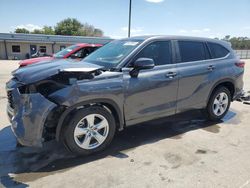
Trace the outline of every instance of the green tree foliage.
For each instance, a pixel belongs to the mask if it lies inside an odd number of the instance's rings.
[[[100,37],[103,36],[104,33],[103,32],[101,29],[95,28],[94,31],[94,36]]]
[[[35,34],[42,34],[51,35],[55,35],[55,33],[54,29],[50,26],[45,26],[41,29],[36,29],[30,33]]]
[[[56,24],[55,29],[56,36],[57,35],[71,35],[76,36],[81,34],[81,32],[80,31],[83,25],[77,20],[73,18],[69,18],[65,19]]]
[[[24,28],[16,28],[14,32],[17,33],[27,33],[25,34],[30,33],[29,30],[28,30]]]
[[[232,48],[235,49],[250,49],[250,39],[247,37],[232,37],[229,35],[225,36],[222,40],[224,40],[230,42],[232,44]]]
[[[34,34],[44,34],[44,31],[41,29],[36,29],[30,33]]]
[[[49,35],[55,35],[55,33],[54,29],[50,26],[44,26],[43,29],[44,34]]]
[[[30,32],[26,29],[24,28],[17,28],[15,31],[15,33],[27,33],[38,34],[55,35],[59,35],[78,36],[87,36],[102,37],[103,35],[103,31],[100,29],[94,27],[94,26],[87,23],[82,23],[76,19],[74,18],[69,18],[65,19],[56,24],[56,25],[54,28],[50,26],[45,26],[41,29],[35,29],[34,31]]]
[[[87,23],[82,23],[77,20],[78,19],[72,18],[67,18],[58,23],[57,24],[55,27],[55,34],[58,35],[65,35],[82,36],[96,36],[100,37],[103,36],[103,31],[99,29],[94,27],[94,26]]]

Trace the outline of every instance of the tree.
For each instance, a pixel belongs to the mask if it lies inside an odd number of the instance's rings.
[[[250,49],[250,39],[247,37],[232,37],[232,39],[230,35],[225,36],[222,40],[223,40],[227,41],[231,43],[233,49]]]
[[[44,34],[44,31],[41,29],[36,29],[30,33],[34,34]]]
[[[94,36],[94,30],[95,28],[91,25],[87,24],[89,23],[84,23],[82,26],[81,30],[80,28],[80,34],[79,32],[80,36]]]
[[[55,35],[59,35],[78,36],[89,36],[102,37],[103,35],[103,31],[100,29],[94,27],[94,26],[87,23],[82,23],[76,19],[74,18],[68,18],[66,19],[65,19],[56,24],[56,25],[54,28],[50,26],[43,26],[43,28],[41,29],[36,29],[31,32],[24,28],[17,28],[15,31],[15,33],[27,33],[38,34]]]
[[[55,34],[58,35],[65,35],[82,36],[96,36],[100,37],[103,36],[103,31],[100,29],[95,28],[94,26],[87,23],[82,24],[81,22],[74,18],[67,18],[58,23],[57,24],[55,27]]]
[[[55,34],[58,35],[72,35],[77,36],[75,35],[80,35],[80,31],[82,27],[82,25],[77,19],[73,18],[67,18],[56,24],[55,29]]]
[[[43,34],[50,35],[54,35],[55,33],[54,29],[50,26],[45,26],[41,29],[36,29],[30,33],[35,34]]]
[[[95,28],[94,31],[94,36],[101,37],[103,36],[103,31],[101,29]]]
[[[44,26],[43,28],[44,34],[49,35],[55,35],[55,33],[54,29],[50,26]]]
[[[25,34],[30,33],[29,30],[28,30],[24,28],[16,28],[14,32],[17,33],[27,33]]]
[[[223,40],[228,41],[229,41],[230,37],[230,35],[226,35],[223,39]]]

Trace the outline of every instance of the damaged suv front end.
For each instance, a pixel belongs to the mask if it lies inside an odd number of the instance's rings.
[[[34,65],[16,70],[12,72],[13,77],[6,85],[6,89],[8,98],[7,113],[11,123],[11,127],[20,145],[41,147],[44,141],[54,138],[56,126],[58,119],[65,109],[65,107],[54,100],[49,96],[54,93],[68,87],[72,87],[78,80],[91,79],[96,75],[100,74],[101,66],[91,66],[87,63],[66,63],[62,60],[52,64],[46,63],[39,65]]]

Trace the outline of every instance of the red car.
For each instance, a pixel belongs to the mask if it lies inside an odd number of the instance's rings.
[[[54,60],[56,59],[69,58],[80,60],[82,59],[94,51],[98,48],[102,46],[102,44],[94,44],[80,43],[68,47],[62,50],[55,54],[51,57],[40,57],[23,60],[19,62],[20,67],[21,67],[36,63],[43,61]]]

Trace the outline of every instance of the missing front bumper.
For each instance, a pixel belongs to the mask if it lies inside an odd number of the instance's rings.
[[[14,133],[17,138],[18,142],[23,145],[30,146],[41,147],[43,140],[42,135],[45,121],[47,117],[51,110],[57,106],[56,104],[50,101],[43,96],[39,93],[24,94],[20,94],[17,88],[12,90],[12,95],[15,106],[13,110],[11,121],[12,125],[11,126]]]

